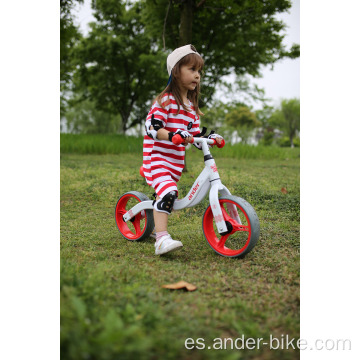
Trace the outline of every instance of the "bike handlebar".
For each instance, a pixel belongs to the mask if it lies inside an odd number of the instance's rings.
[[[210,145],[215,145],[220,148],[221,148],[225,145],[225,141],[223,138],[220,144],[217,143],[215,139],[211,139],[194,137],[193,136],[192,141],[189,142],[192,144],[195,142],[196,143],[200,143],[205,142]],[[178,134],[177,134],[173,136],[172,141],[175,145],[179,145],[185,142],[185,139],[183,138]]]

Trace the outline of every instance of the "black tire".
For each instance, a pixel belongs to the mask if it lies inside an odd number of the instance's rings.
[[[152,232],[154,228],[153,209],[147,209],[142,211],[133,218],[126,223],[123,219],[123,215],[138,202],[146,201],[150,199],[144,194],[140,192],[135,191],[131,191],[122,195],[117,202],[115,209],[115,221],[118,228],[123,237],[130,241],[141,241],[149,237]]]
[[[253,249],[259,239],[260,231],[260,226],[258,217],[252,206],[246,201],[239,197],[231,195],[226,195],[219,198],[220,205],[228,228],[231,232],[224,235],[218,234],[210,204],[205,211],[202,224],[204,235],[210,247],[219,254],[226,257],[243,257]],[[235,214],[230,214],[230,208],[235,204],[237,211],[237,215],[239,216],[241,224],[235,219]]]

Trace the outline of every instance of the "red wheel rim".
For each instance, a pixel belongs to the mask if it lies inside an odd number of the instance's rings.
[[[118,200],[115,211],[115,215],[116,223],[120,232],[129,240],[136,240],[140,238],[144,233],[146,228],[147,222],[147,217],[145,209],[139,213],[135,216],[133,221],[124,222],[123,215],[131,209],[137,202],[142,202],[139,198],[134,195],[130,194],[126,194]]]
[[[225,221],[231,224],[232,230],[228,235],[222,235],[218,234],[211,208],[211,206],[208,207],[204,215],[203,228],[206,239],[213,250],[222,255],[232,257],[239,255],[245,251],[249,244],[251,236],[251,225],[248,216],[241,206],[232,200],[223,199],[219,201],[223,216]],[[231,204],[235,206],[242,224],[241,224],[230,215],[230,210],[225,208],[225,204]]]

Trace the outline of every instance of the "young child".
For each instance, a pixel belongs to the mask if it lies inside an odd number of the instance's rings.
[[[186,45],[174,50],[167,58],[167,69],[170,77],[167,86],[160,95],[158,95],[148,114],[145,125],[146,131],[143,148],[143,165],[144,173],[147,183],[155,189],[156,195],[156,201],[154,205],[154,216],[156,235],[155,254],[160,255],[180,248],[184,245],[179,241],[173,240],[167,230],[168,217],[172,210],[175,201],[178,196],[177,183],[184,167],[185,147],[194,137],[200,136],[200,120],[199,115],[203,115],[199,109],[200,75],[204,61],[193,45]],[[178,133],[184,140],[184,144],[178,145],[172,144],[172,137]],[[220,145],[222,138],[219,134],[212,134],[208,137],[215,139]],[[201,144],[194,144],[197,148],[201,148]]]

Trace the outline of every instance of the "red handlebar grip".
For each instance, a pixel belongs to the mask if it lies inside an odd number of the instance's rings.
[[[183,143],[184,139],[178,134],[177,134],[172,137],[172,141],[175,145],[179,145],[179,144]]]
[[[220,144],[216,143],[218,142],[215,143],[218,148],[221,148],[225,146],[225,141],[223,138]]]
[[[172,137],[172,142],[177,145],[182,144],[185,142],[185,139],[183,138],[178,134],[177,134]],[[193,137],[191,142],[190,140],[190,143],[193,143],[194,141]]]

